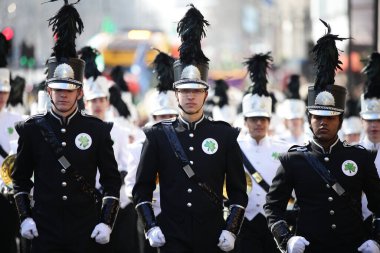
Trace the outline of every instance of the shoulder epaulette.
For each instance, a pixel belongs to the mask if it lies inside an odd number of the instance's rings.
[[[84,110],[80,110],[82,111],[80,112],[82,116],[97,120],[103,122],[103,120],[99,119],[99,118],[89,114],[87,114]]]
[[[31,116],[27,118],[24,122],[29,122],[35,119],[37,119],[43,117],[48,113],[46,111],[45,113],[37,114]]]
[[[306,146],[298,145],[294,145],[290,147],[288,151],[289,152],[302,152],[307,151],[307,146],[305,145]]]
[[[364,149],[365,151],[365,149],[362,145],[358,144],[350,144],[346,141],[343,141],[343,146],[346,147],[352,147],[360,149]]]

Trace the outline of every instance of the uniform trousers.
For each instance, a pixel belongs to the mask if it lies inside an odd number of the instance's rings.
[[[245,218],[240,232],[237,248],[240,253],[281,253],[277,246],[271,233],[268,228],[266,218],[260,212],[250,221]]]
[[[79,253],[88,252],[95,253],[99,252],[99,245],[90,237],[94,228],[99,221],[99,212],[95,205],[67,206],[39,205],[36,203],[32,210],[32,217],[36,223],[39,236],[33,239],[31,253]]]
[[[16,238],[17,232],[19,228],[18,216],[16,208],[12,202],[11,204],[9,199],[11,196],[6,197],[0,194],[0,208],[1,212],[0,217],[0,251],[3,252],[15,253],[17,249],[16,246]]]
[[[223,253],[217,245],[219,241],[219,237],[224,227],[225,223],[222,212],[200,217],[189,214],[184,214],[180,216],[168,215],[162,212],[158,221],[166,240],[165,245],[159,249],[159,253]]]

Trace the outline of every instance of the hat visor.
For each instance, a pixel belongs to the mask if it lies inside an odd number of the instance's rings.
[[[178,111],[173,109],[167,108],[168,109],[163,109],[154,111],[152,114],[154,116],[170,115],[177,115],[179,114]]]
[[[175,89],[208,89],[209,87],[209,85],[205,81],[198,79],[181,79],[173,83],[174,90]]]
[[[70,90],[74,90],[80,88],[80,86],[75,84],[64,82],[52,82],[47,84],[47,86],[50,88],[55,89]]]
[[[243,114],[243,116],[247,118],[252,117],[265,117],[270,118],[271,116],[271,114],[267,112],[261,111],[263,112],[248,112]]]
[[[320,116],[333,116],[340,115],[343,113],[341,112],[326,110],[320,110],[310,109],[308,110],[310,114]]]
[[[360,114],[363,119],[366,120],[376,120],[380,119],[380,112],[376,113],[362,113]]]

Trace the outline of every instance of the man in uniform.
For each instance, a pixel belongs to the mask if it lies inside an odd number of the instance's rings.
[[[279,252],[271,234],[267,227],[263,206],[265,203],[265,197],[279,164],[278,158],[281,153],[285,152],[290,147],[284,142],[276,140],[268,135],[268,131],[272,112],[272,101],[266,88],[267,84],[267,70],[272,62],[272,58],[269,53],[266,54],[256,54],[245,62],[248,68],[253,83],[248,94],[244,96],[242,106],[245,123],[248,130],[246,134],[238,138],[239,145],[245,157],[244,162],[246,172],[252,183],[252,188],[248,194],[249,199],[245,214],[245,217],[240,235],[240,249],[242,253],[249,252],[261,252],[266,253],[275,252]]]
[[[153,66],[155,75],[158,82],[155,90],[145,97],[146,104],[150,112],[151,121],[146,124],[146,126],[151,126],[163,120],[174,118],[178,116],[178,111],[177,102],[173,88],[174,77],[173,68],[174,58],[162,52],[159,52],[152,64]],[[138,140],[129,146],[128,151],[128,173],[125,180],[127,194],[132,198],[132,190],[136,180],[136,174],[143,144],[145,140],[145,134],[144,139]],[[141,253],[152,253],[157,252],[157,248],[151,247],[145,236],[143,223],[140,217],[137,224],[139,245]],[[161,214],[160,197],[159,184],[157,184],[152,199],[152,205],[155,217],[157,217]]]
[[[104,244],[108,242],[114,221],[116,217],[119,205],[120,177],[114,155],[110,135],[112,124],[107,124],[96,118],[87,115],[79,111],[77,101],[83,96],[82,85],[84,62],[77,58],[75,47],[75,33],[82,31],[83,25],[77,12],[73,6],[66,3],[50,21],[53,25],[53,30],[58,39],[54,48],[54,56],[50,58],[47,63],[48,70],[46,83],[48,93],[52,103],[52,109],[44,115],[38,115],[23,122],[16,126],[16,130],[20,135],[14,171],[12,175],[15,194],[15,200],[21,223],[21,236],[32,240],[32,252],[38,253],[49,252],[98,252],[98,244]],[[98,200],[98,195],[94,187],[97,168],[100,172],[100,182],[105,190],[103,200]],[[31,211],[29,194],[32,186],[34,205]],[[97,205],[102,201],[101,211]],[[73,32],[72,28],[78,28]]]
[[[200,38],[204,35],[203,26],[209,24],[193,5],[179,23],[178,29],[183,42],[180,48],[180,59],[174,63],[174,87],[180,112],[180,116],[176,120],[159,122],[151,128],[145,130],[146,138],[143,147],[140,161],[137,172],[136,183],[133,189],[133,196],[137,211],[144,222],[146,235],[152,247],[160,247],[160,252],[164,253],[185,252],[213,252],[229,251],[233,249],[235,238],[239,231],[243,219],[245,206],[247,202],[246,185],[240,150],[236,139],[239,132],[226,123],[222,122],[214,122],[205,118],[203,114],[203,106],[206,99],[208,86],[207,81],[208,60],[203,54],[200,47]],[[159,177],[161,210],[160,218],[156,221],[152,207],[152,193],[155,188],[157,176]],[[230,213],[225,223],[223,217],[223,202],[222,198],[223,184],[225,177],[227,193],[230,201]],[[197,26],[194,32],[194,24],[200,25],[201,32]]]
[[[380,220],[374,219],[374,233],[372,239],[365,234],[360,205],[362,192],[366,192],[369,202],[368,206],[378,218],[380,214],[380,181],[370,153],[360,146],[351,146],[340,141],[337,134],[342,124],[345,103],[346,89],[341,86],[334,85],[335,68],[339,68],[338,50],[335,45],[335,40],[343,40],[336,35],[330,34],[330,27],[323,21],[328,28],[328,33],[319,40],[313,50],[317,68],[317,78],[314,86],[309,86],[307,113],[314,139],[305,146],[293,146],[280,160],[281,164],[273,181],[264,207],[267,217],[269,227],[280,249],[292,253],[322,253],[343,252],[347,253],[362,252],[380,253],[378,242],[380,238]],[[284,213],[287,201],[294,189],[299,207],[299,213],[297,223],[297,230],[294,236],[290,231],[287,224],[284,220]]]

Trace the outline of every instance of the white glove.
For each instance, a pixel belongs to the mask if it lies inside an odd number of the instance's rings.
[[[105,244],[109,242],[110,240],[110,235],[112,231],[110,227],[106,224],[104,223],[100,223],[96,225],[91,235],[91,238],[95,238],[95,241],[100,244]]]
[[[305,251],[305,247],[309,245],[311,243],[304,238],[305,237],[297,236],[292,236],[287,243],[287,253],[302,253]]]
[[[21,224],[21,230],[20,232],[22,236],[23,237],[27,239],[31,240],[35,237],[38,237],[38,233],[37,229],[36,224],[32,218],[25,218]]]
[[[222,230],[222,232],[219,238],[219,242],[217,246],[222,250],[226,252],[230,251],[234,249],[234,245],[236,238],[236,236],[232,233],[231,232],[226,230]]]
[[[358,251],[365,253],[380,253],[380,247],[378,243],[372,240],[366,240],[358,249]]]
[[[166,242],[165,238],[160,228],[161,227],[156,226],[148,230],[147,234],[146,232],[146,237],[149,241],[151,247],[159,247],[163,246]]]

